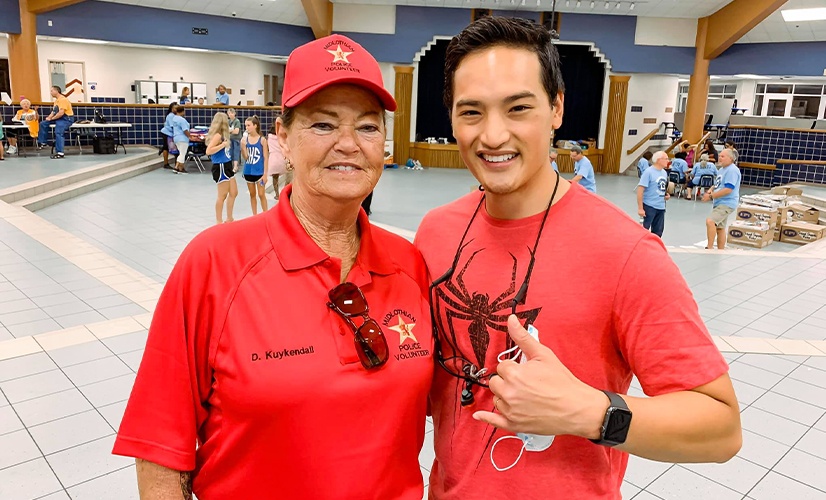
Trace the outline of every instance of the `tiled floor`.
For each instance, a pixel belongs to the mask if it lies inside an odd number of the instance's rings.
[[[108,454],[142,355],[152,305],[177,256],[192,236],[213,222],[214,185],[209,175],[175,176],[161,169],[32,214],[0,205],[0,500],[42,498],[137,499],[133,461]],[[826,258],[794,252],[798,247],[774,244],[765,251],[702,252],[683,249],[702,240],[707,204],[676,200],[669,202],[664,240],[694,293],[703,316],[729,361],[742,412],[745,446],[735,459],[723,465],[676,465],[632,458],[623,488],[624,499],[826,499],[826,333]],[[427,210],[468,192],[475,183],[467,172],[458,170],[387,170],[374,196],[374,221],[396,228],[410,238]],[[633,177],[598,177],[600,193],[634,216]],[[432,426],[429,422],[420,461],[425,481],[432,462]],[[244,184],[236,205],[236,219],[251,214]],[[636,381],[630,393],[643,395]]]
[[[77,147],[67,147],[65,159],[57,160],[50,159],[50,152],[48,148],[39,151],[26,147],[26,157],[5,154],[5,160],[0,165],[3,174],[0,178],[0,190],[48,177],[66,173],[104,163],[100,158],[105,158],[110,161],[123,159],[124,155],[120,154],[103,156],[92,154],[89,147],[85,148],[84,154],[78,154]],[[144,148],[136,147],[129,147],[126,155],[136,155],[145,152]]]

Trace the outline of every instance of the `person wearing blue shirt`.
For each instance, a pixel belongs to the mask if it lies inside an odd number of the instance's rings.
[[[680,179],[680,183],[684,184],[686,181],[689,168],[688,164],[686,160],[686,153],[682,152],[675,153],[675,158],[671,162],[671,171],[679,172]]]
[[[668,184],[668,178],[664,170],[668,163],[668,155],[662,151],[658,151],[652,155],[652,165],[643,172],[636,189],[637,195],[638,213],[643,219],[643,227],[661,238],[663,233],[666,208],[665,200],[669,199],[666,189]]]
[[[223,85],[218,85],[218,92],[216,95],[216,102],[223,105],[229,105],[229,96],[226,91],[226,87]]]
[[[575,175],[571,181],[574,182],[578,182],[582,187],[596,194],[596,187],[594,169],[589,159],[583,155],[581,147],[575,146],[571,150],[570,156],[574,162],[574,171]]]
[[[185,165],[184,167],[187,152],[189,147],[190,129],[190,124],[184,117],[186,108],[182,106],[178,106],[176,115],[171,118],[173,140],[179,152],[176,161],[176,165],[173,173],[186,174]]]
[[[645,170],[650,167],[652,158],[652,154],[650,151],[646,151],[640,159],[637,164],[638,173],[638,177],[641,177]]]
[[[706,221],[708,241],[707,249],[713,249],[716,234],[717,249],[724,249],[726,240],[726,223],[729,215],[736,209],[740,195],[741,173],[735,163],[738,155],[734,150],[725,149],[718,154],[718,164],[719,168],[713,188],[703,196],[702,201],[713,201],[713,208],[710,216]]]
[[[687,185],[686,199],[691,200],[692,192],[694,188],[699,186],[701,177],[704,175],[709,175],[716,178],[717,174],[717,169],[714,163],[709,162],[708,154],[702,154],[699,162],[695,163],[689,174],[690,179]]]
[[[557,150],[555,148],[551,148],[550,151],[549,156],[553,170],[558,173],[559,171],[556,161],[558,154]]]

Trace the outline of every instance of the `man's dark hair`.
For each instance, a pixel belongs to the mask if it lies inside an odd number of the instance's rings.
[[[62,94],[62,88],[60,86],[56,85],[55,85],[51,87],[53,88],[51,89],[55,89],[58,93]]]
[[[651,151],[645,151],[642,156],[647,160],[650,161],[652,160],[653,154]]]
[[[550,105],[554,105],[558,94],[564,93],[564,84],[562,79],[558,52],[553,45],[550,32],[542,26],[530,20],[493,16],[486,16],[472,23],[450,41],[447,49],[445,61],[445,76],[444,103],[450,113],[452,109],[454,76],[456,70],[463,59],[472,53],[499,46],[522,49],[534,52],[540,60],[542,82],[549,99]]]
[[[687,153],[685,152],[678,152],[675,154],[675,158],[677,158],[685,160],[687,157]]]

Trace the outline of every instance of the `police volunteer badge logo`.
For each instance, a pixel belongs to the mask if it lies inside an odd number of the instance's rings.
[[[350,72],[361,73],[358,68],[353,67],[348,57],[352,55],[355,51],[354,47],[342,40],[333,40],[324,46],[324,50],[334,57],[332,61],[325,69],[326,72],[348,71]]]
[[[386,328],[399,334],[399,353],[394,356],[397,361],[401,361],[430,355],[429,350],[422,347],[417,338],[414,329],[416,326],[416,319],[409,312],[399,309],[395,309],[383,317],[382,323]],[[392,336],[388,336],[388,343],[392,343]]]

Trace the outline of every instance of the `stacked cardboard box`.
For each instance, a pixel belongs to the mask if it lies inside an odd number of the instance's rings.
[[[823,238],[826,233],[826,227],[808,222],[790,222],[782,226],[781,237],[781,242],[801,244],[806,244]]]
[[[736,220],[728,228],[728,242],[756,248],[763,248],[773,242],[773,227],[769,222],[763,221],[752,222],[741,220]],[[776,210],[773,215],[777,215]]]
[[[768,224],[773,241],[780,241],[803,244],[826,237],[826,226],[817,226],[820,215],[819,209],[801,202],[802,189],[793,187],[777,187],[772,189],[771,194],[749,195],[741,197],[741,203],[736,212],[738,222],[763,222]],[[743,237],[733,237],[730,231],[729,238],[732,242],[744,244]],[[749,245],[761,248],[765,246]],[[752,234],[752,238],[756,238],[756,234]],[[736,231],[742,233],[742,228]],[[809,225],[800,226],[801,223]]]

